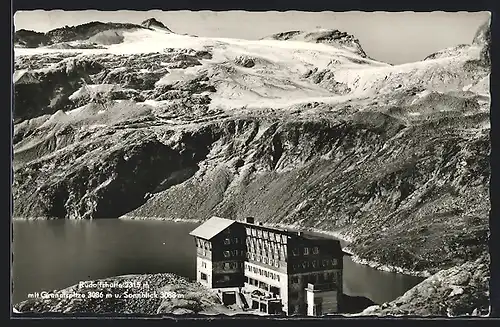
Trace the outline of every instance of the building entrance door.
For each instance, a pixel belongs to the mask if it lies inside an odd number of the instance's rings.
[[[316,316],[321,316],[322,314],[322,305],[320,302],[319,304],[315,304],[313,308],[313,315]]]

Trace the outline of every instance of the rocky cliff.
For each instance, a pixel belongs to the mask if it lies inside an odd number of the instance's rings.
[[[28,218],[40,217],[62,219],[116,218],[121,216],[203,220],[214,214],[235,219],[253,215],[260,222],[335,232],[351,242],[349,247],[360,258],[415,271],[435,272],[475,260],[487,252],[489,197],[489,67],[483,59],[486,45],[478,36],[473,43],[452,51],[443,51],[420,62],[393,66],[372,60],[350,46],[302,41],[265,40],[257,41],[211,39],[177,35],[144,28],[124,35],[120,44],[106,44],[103,49],[74,50],[16,49],[14,152],[14,216]],[[346,37],[336,32],[331,38]]]

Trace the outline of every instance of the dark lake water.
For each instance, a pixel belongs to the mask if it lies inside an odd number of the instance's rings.
[[[196,253],[194,241],[188,233],[200,224],[194,223],[181,223],[162,221],[104,219],[81,221],[60,220],[42,221],[13,221],[13,303],[27,299],[27,293],[38,291],[61,289],[72,285],[84,280],[95,279],[127,274],[170,272],[193,279],[195,278],[196,264],[195,257]],[[344,259],[344,293],[353,296],[364,296],[377,303],[381,303],[393,300],[418,283],[421,279],[415,277],[379,271],[372,268],[353,263],[347,255]]]

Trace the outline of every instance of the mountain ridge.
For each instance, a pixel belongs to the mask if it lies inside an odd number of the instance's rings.
[[[92,21],[87,23],[71,26],[66,26],[53,29],[45,33],[22,29],[14,32],[14,46],[21,47],[36,48],[42,46],[54,45],[60,43],[76,41],[84,41],[90,39],[96,35],[107,31],[120,30],[149,29],[156,27],[172,33],[172,31],[162,23],[153,18],[145,20],[140,24],[108,22]]]
[[[351,35],[345,32],[342,32],[336,29],[318,29],[313,31],[301,31],[297,30],[278,33],[262,38],[262,40],[270,39],[274,40],[293,41],[300,41],[344,46],[350,48],[350,50],[364,58],[368,58],[358,39]]]

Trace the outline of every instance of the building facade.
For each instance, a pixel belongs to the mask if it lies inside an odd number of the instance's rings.
[[[217,290],[232,303],[238,303],[269,314],[308,315],[315,316],[338,312],[342,294],[342,263],[343,253],[339,241],[299,232],[267,227],[254,223],[252,218],[242,221],[213,217],[190,233],[195,238],[197,250],[197,281],[206,286]]]

